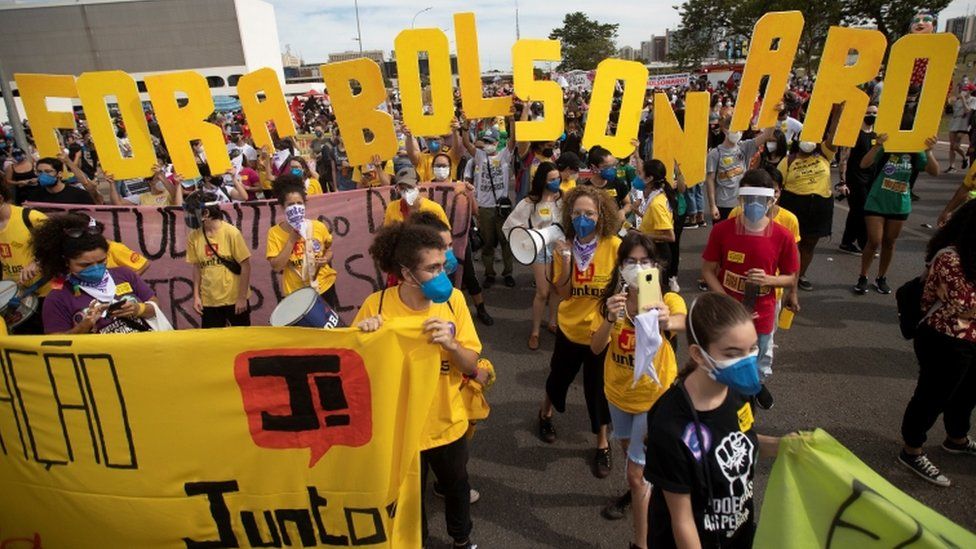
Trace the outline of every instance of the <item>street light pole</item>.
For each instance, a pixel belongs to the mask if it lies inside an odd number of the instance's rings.
[[[415,23],[416,19],[420,14],[424,13],[433,9],[432,7],[427,7],[419,11],[413,16],[411,24],[411,29],[415,28]]]
[[[354,0],[357,30],[357,40],[359,44],[359,49],[361,56],[363,52],[363,46],[361,32],[359,13],[358,4],[358,0]]]
[[[7,113],[8,121],[13,128],[14,138],[17,145],[22,151],[29,152],[28,144],[21,120],[7,75],[0,64],[0,92],[2,92],[3,98]]]

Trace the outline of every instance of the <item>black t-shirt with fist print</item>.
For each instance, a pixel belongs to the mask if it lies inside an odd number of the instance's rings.
[[[702,547],[751,548],[755,531],[753,496],[753,481],[759,446],[754,430],[752,410],[746,398],[730,389],[724,402],[714,410],[697,412],[704,444],[700,444],[693,414],[679,381],[668,390],[648,413],[647,458],[645,477],[653,486],[649,512],[649,548],[675,548],[670,514],[664,496],[664,491],[689,495]],[[705,449],[707,475],[702,463],[702,445]]]

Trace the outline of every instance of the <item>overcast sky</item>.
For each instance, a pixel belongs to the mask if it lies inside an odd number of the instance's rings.
[[[495,69],[510,70],[510,48],[515,39],[515,0],[421,0],[406,2],[394,0],[359,0],[360,19],[364,49],[382,49],[388,58],[396,33],[409,27],[415,14],[427,7],[434,8],[416,16],[416,27],[437,27],[446,30],[453,50],[453,12],[472,11],[476,14],[482,70]],[[642,40],[648,40],[652,34],[663,35],[666,28],[676,29],[679,20],[678,13],[672,6],[680,4],[679,0],[616,0],[612,2],[595,2],[591,0],[524,0],[519,3],[519,24],[522,38],[547,38],[550,31],[561,24],[564,14],[579,10],[603,23],[619,23],[618,47],[628,45],[638,49]],[[353,0],[266,0],[275,6],[279,37],[283,50],[287,44],[308,63],[327,61],[329,53],[358,49],[354,5]],[[939,30],[943,30],[945,19],[976,11],[976,0],[955,0],[939,16]]]

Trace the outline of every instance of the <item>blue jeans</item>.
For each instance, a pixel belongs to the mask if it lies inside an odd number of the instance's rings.
[[[771,365],[772,363],[773,337],[774,331],[769,334],[758,334],[758,363],[760,379],[765,380],[768,376],[772,374]]]
[[[704,197],[703,188],[704,182],[689,189],[685,192],[685,196],[687,205],[687,210],[686,215],[696,215],[700,213],[704,213]]]
[[[647,413],[632,414],[617,407],[612,403],[608,403],[612,425],[612,437],[619,440],[629,440],[627,455],[629,461],[639,465],[645,465],[646,460],[644,440],[647,434]]]

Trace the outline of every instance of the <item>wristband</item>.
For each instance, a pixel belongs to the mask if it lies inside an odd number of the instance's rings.
[[[139,303],[138,306],[139,307],[138,311],[135,316],[138,317],[142,317],[143,315],[146,311],[148,307],[145,303]]]

